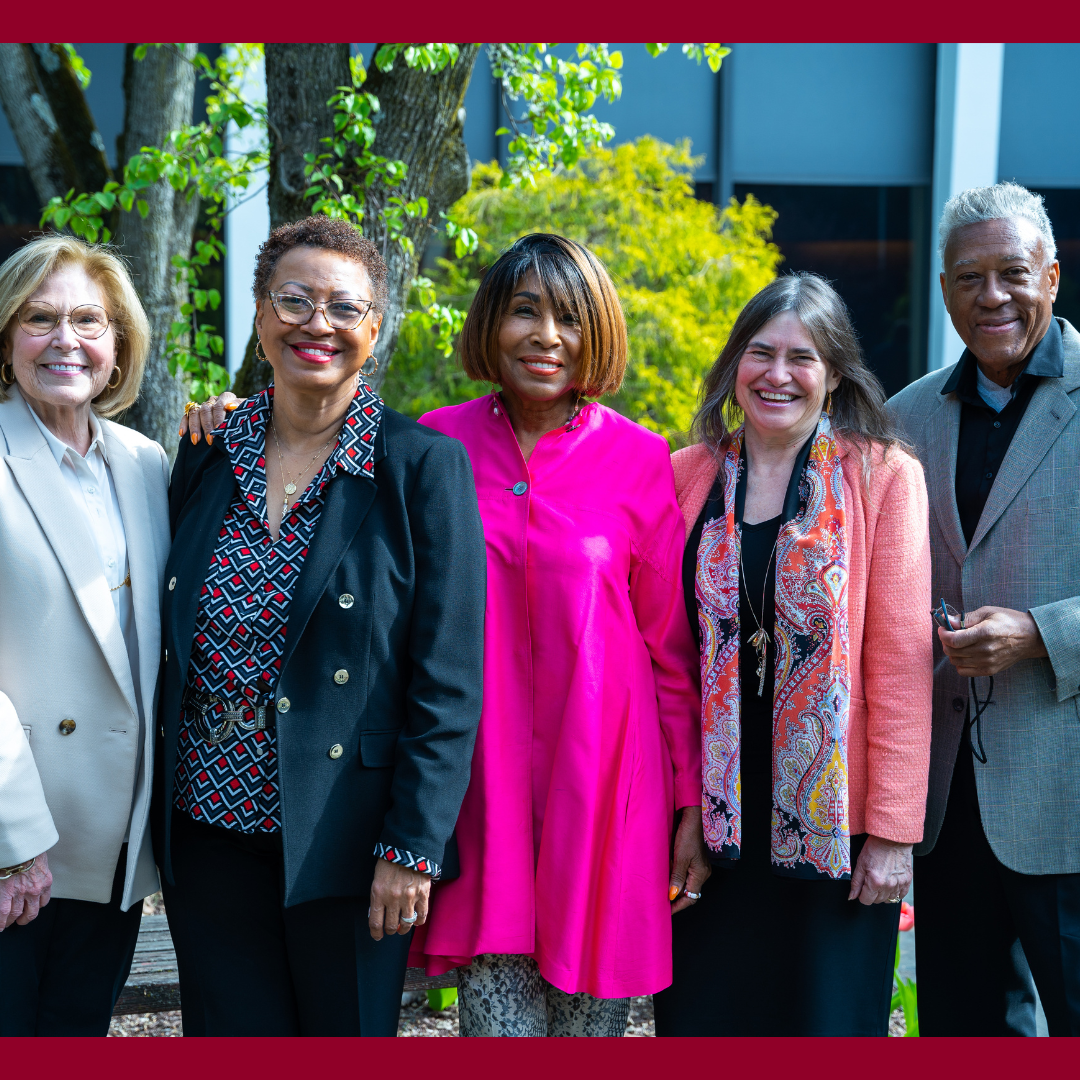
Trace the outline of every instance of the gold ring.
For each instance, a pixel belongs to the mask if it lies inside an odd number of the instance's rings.
[[[187,416],[193,409],[197,409],[200,407],[199,403],[190,400],[185,403],[184,409],[184,416]]]

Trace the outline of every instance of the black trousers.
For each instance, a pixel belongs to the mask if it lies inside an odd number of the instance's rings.
[[[919,1022],[921,1035],[970,1036],[1035,1035],[1034,978],[1047,1020],[1050,1035],[1080,1035],[1080,874],[1025,875],[1006,868],[994,855],[982,829],[972,756],[967,746],[961,742],[943,825],[933,851],[914,860],[917,901],[916,939]]]
[[[126,913],[120,910],[126,867],[127,844],[123,846],[115,871],[111,899],[107,904],[56,897],[40,910],[37,918],[25,926],[13,925],[0,933],[0,1036],[105,1036],[108,1032],[112,1011],[129,974],[140,926],[142,905],[136,902]]]
[[[756,845],[744,865],[714,868],[699,902],[673,917],[673,986],[654,996],[656,1036],[887,1036],[900,905],[881,904],[868,906],[847,899],[851,881],[804,880],[780,877],[771,872],[767,849]],[[866,836],[852,837],[852,862],[856,861]]]
[[[195,822],[185,814],[174,812],[172,838],[173,885],[163,884],[165,904],[177,957],[185,1036],[395,1036],[411,933],[372,941],[367,926],[368,897],[327,898],[284,908],[284,871],[281,834],[249,834]]]

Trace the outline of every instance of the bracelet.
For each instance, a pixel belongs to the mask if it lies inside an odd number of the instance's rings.
[[[0,869],[0,880],[6,880],[18,874],[32,869],[36,863],[37,856],[22,864],[7,868]]]

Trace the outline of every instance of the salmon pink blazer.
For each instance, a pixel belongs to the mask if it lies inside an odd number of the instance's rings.
[[[886,461],[881,448],[875,448],[869,484],[863,480],[863,457],[856,444],[837,436],[843,471],[849,560],[848,606],[851,684],[848,744],[850,834],[866,833],[897,842],[914,844],[922,839],[930,753],[933,667],[933,635],[927,493],[921,465],[901,450],[891,450]],[[718,460],[704,444],[677,451],[672,458],[677,496],[688,536],[707,500],[718,471]]]

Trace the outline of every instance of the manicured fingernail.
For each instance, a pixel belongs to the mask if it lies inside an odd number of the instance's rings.
[[[192,432],[191,439],[193,444],[197,444],[199,442],[200,436],[199,432]]]
[[[680,891],[679,887],[675,885],[671,885],[669,888],[669,901],[674,901],[678,896]]]
[[[213,440],[213,435],[214,434],[210,433],[206,435],[206,440],[208,444],[212,444]]]
[[[231,401],[225,404],[225,410],[233,411],[239,407],[239,403]]]
[[[178,433],[181,438],[185,434],[185,430],[183,426],[181,426]]]

